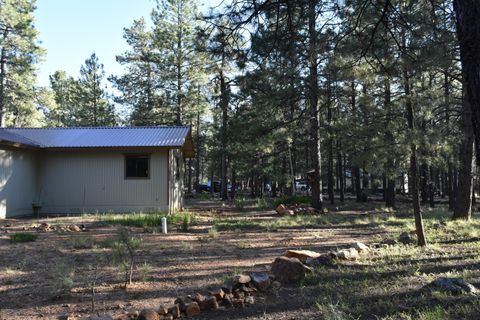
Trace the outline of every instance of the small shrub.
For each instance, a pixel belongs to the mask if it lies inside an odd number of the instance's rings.
[[[183,228],[181,228],[183,232],[188,232],[190,227],[191,221],[191,216],[188,214],[184,214],[183,216],[182,227]]]
[[[141,264],[139,268],[138,268],[140,276],[140,279],[144,282],[148,281],[150,273],[151,273],[152,269],[151,265],[146,262],[142,263],[144,264]]]
[[[10,236],[10,241],[13,243],[34,242],[37,238],[37,236],[36,234],[28,233],[15,233]]]
[[[273,206],[276,207],[281,204],[287,205],[302,204],[307,204],[307,205],[311,203],[311,197],[307,196],[284,196],[280,198],[279,198],[273,202]]]
[[[133,233],[126,228],[120,228],[118,231],[118,238],[113,244],[112,252],[113,256],[113,262],[118,265],[125,275],[125,289],[128,284],[132,284],[133,280],[133,272],[136,258],[138,254],[139,249],[143,246],[143,239],[138,235]]]
[[[235,200],[235,208],[240,211],[243,211],[245,208],[247,204],[247,199],[246,201],[245,197],[237,197]]]
[[[56,296],[57,296],[69,293],[74,286],[74,282],[75,270],[74,264],[69,262],[61,262],[55,266],[53,273],[55,280],[53,284],[54,286],[54,292]]]
[[[258,198],[256,202],[256,208],[257,208],[261,210],[270,209],[272,206],[272,202],[267,200],[268,199],[262,198]]]
[[[93,248],[95,244],[93,240],[91,238],[83,236],[75,236],[69,239],[69,245],[75,249],[89,249]]]

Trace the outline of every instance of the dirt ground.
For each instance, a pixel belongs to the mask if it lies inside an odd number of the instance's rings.
[[[189,209],[200,217],[188,232],[172,231],[167,235],[150,232],[141,228],[134,229],[141,234],[145,244],[137,260],[137,269],[134,274],[135,282],[125,291],[122,286],[123,274],[112,264],[111,249],[102,244],[115,235],[118,227],[99,224],[93,218],[77,217],[64,217],[37,219],[14,219],[2,221],[0,233],[0,319],[55,319],[66,314],[81,317],[91,315],[90,284],[96,272],[94,267],[99,265],[98,274],[96,304],[96,312],[117,315],[129,309],[155,308],[162,304],[172,304],[176,297],[205,291],[210,287],[222,284],[226,278],[243,271],[267,271],[275,258],[283,254],[286,249],[309,249],[322,252],[344,247],[355,241],[369,243],[382,235],[382,230],[366,226],[345,225],[290,228],[282,228],[275,230],[237,230],[219,231],[214,235],[208,233],[214,219],[249,220],[264,220],[279,219],[272,211],[239,211],[229,208],[218,207],[218,203],[198,202]],[[283,287],[278,290],[258,297],[255,305],[239,309],[226,309],[202,314],[198,319],[319,319],[312,290],[307,293],[298,287]],[[48,232],[24,231],[24,229],[43,222],[55,225],[84,224],[87,229],[83,232]],[[72,288],[68,292],[60,294],[58,289],[63,267],[74,265]],[[36,242],[10,243],[10,235],[16,232],[30,232],[38,234]],[[96,244],[91,248],[75,249],[75,237],[90,238]],[[355,217],[360,212],[344,211],[337,214]]]

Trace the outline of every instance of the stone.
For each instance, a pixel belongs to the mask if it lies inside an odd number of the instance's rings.
[[[185,312],[187,304],[192,301],[194,300],[189,298],[190,297],[186,297],[180,298],[179,296],[174,302],[174,304],[178,304],[181,312]]]
[[[285,256],[291,258],[295,258],[299,259],[302,263],[305,263],[308,258],[312,258],[315,259],[319,257],[321,255],[318,253],[313,251],[307,250],[287,250],[285,254]]]
[[[88,317],[87,320],[113,320],[113,317],[111,315],[107,314],[102,314],[104,315],[97,315]]]
[[[277,257],[273,263],[270,271],[274,274],[276,280],[280,281],[282,283],[297,283],[304,279],[307,272],[313,271],[309,267],[304,265],[298,258],[281,257]]]
[[[245,297],[245,293],[243,291],[239,290],[235,290],[233,293],[233,297],[236,299],[244,299]]]
[[[175,304],[175,305],[170,308],[169,307],[169,312],[173,317],[175,319],[179,318],[181,316],[180,307],[178,304]]]
[[[306,213],[313,215],[317,213],[318,212],[314,209],[316,208],[310,207],[308,207],[304,210],[306,210]]]
[[[332,266],[336,265],[335,261],[331,255],[327,254],[322,254],[324,255],[321,255],[317,258],[316,259],[310,258],[307,259],[305,263],[307,266],[311,267],[328,266]]]
[[[355,249],[359,252],[367,252],[369,251],[369,247],[366,245],[360,242],[355,242],[351,244],[351,247]]]
[[[232,288],[233,290],[232,285],[233,287],[232,283],[228,282],[226,283],[224,283],[221,288],[224,292],[225,293],[232,293]]]
[[[235,297],[232,301],[233,306],[237,308],[244,307],[244,299],[236,298]]]
[[[281,204],[279,205],[278,205],[275,211],[278,213],[276,214],[283,215],[284,215],[286,210],[286,209],[285,205]]]
[[[391,246],[397,245],[399,243],[394,239],[390,239],[386,238],[385,240],[384,238],[380,244]]]
[[[200,308],[197,302],[191,302],[186,306],[186,310],[185,313],[187,316],[188,317],[193,317],[199,315],[201,312]]]
[[[286,210],[285,213],[287,215],[294,216],[295,214],[296,213],[292,210]]]
[[[215,296],[218,301],[223,299],[223,298],[225,294],[225,292],[221,289],[223,288],[219,288],[214,290],[209,292],[209,293],[211,296]]]
[[[264,272],[252,272],[249,274],[252,280],[253,285],[259,290],[262,291],[266,290],[270,285],[271,284],[271,280],[269,274]]]
[[[477,288],[463,279],[461,278],[451,278],[441,277],[431,282],[428,286],[439,289],[443,291],[446,291],[456,295],[463,294],[476,294],[479,292]]]
[[[245,284],[249,283],[251,280],[250,276],[246,275],[238,275],[234,277],[233,280],[234,285]]]
[[[80,227],[76,225],[69,225],[68,228],[69,231],[76,232],[80,232],[82,231]]]
[[[247,296],[245,299],[245,304],[252,305],[255,303],[255,299],[254,296]]]
[[[201,302],[205,301],[206,297],[203,295],[199,293],[196,293],[194,299],[197,303],[201,303]]]
[[[199,302],[199,306],[201,310],[216,310],[220,307],[219,306],[218,302],[215,296],[208,296],[210,297],[206,297],[203,301]]]
[[[46,231],[50,231],[51,227],[48,223],[43,223],[37,228],[40,230],[46,232]]]
[[[169,312],[168,308],[164,305],[160,305],[157,310],[157,313],[160,315],[164,315],[168,314],[168,310]]]
[[[224,298],[221,302],[222,304],[227,306],[228,307],[233,307],[233,300],[234,298],[232,293],[227,293]]]
[[[160,316],[156,310],[150,309],[142,309],[137,319],[138,320],[160,320]]]
[[[334,254],[332,254],[334,258],[342,260],[354,260],[358,258],[360,256],[359,255],[358,251],[354,248],[349,248],[347,249],[343,249],[333,253]]]
[[[412,236],[411,236],[409,232],[402,232],[399,237],[399,241],[404,244],[408,244],[413,242]]]

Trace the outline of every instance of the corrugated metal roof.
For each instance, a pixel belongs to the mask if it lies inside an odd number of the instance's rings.
[[[24,141],[18,143],[27,144],[44,148],[82,148],[105,147],[182,147],[187,139],[189,131],[189,127],[181,126],[170,126],[166,127],[96,127],[74,128],[0,128],[0,139],[5,136],[5,140],[10,141],[7,137],[18,137]]]
[[[22,136],[8,131],[6,130],[0,130],[0,141],[6,142],[12,144],[19,144],[28,146],[39,147],[39,145],[33,141]]]

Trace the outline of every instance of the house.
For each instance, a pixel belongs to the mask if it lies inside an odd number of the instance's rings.
[[[183,190],[184,158],[193,156],[194,152],[190,128],[181,126],[175,127],[166,127],[56,128],[0,128],[0,218],[12,217],[32,214],[33,208],[47,214],[110,212],[143,212],[166,211],[172,212],[180,210],[183,204]]]

